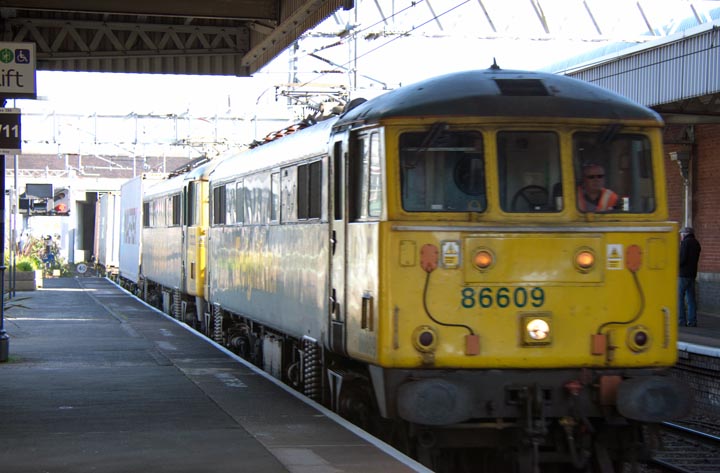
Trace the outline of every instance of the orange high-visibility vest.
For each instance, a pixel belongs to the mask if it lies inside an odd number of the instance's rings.
[[[603,188],[597,205],[594,211],[606,211],[613,208],[617,202],[618,198],[617,194],[609,189]],[[577,197],[580,210],[587,211],[587,204],[582,186],[578,187],[578,193]]]

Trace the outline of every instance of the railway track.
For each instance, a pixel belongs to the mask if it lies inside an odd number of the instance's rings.
[[[661,437],[661,444],[648,465],[660,472],[693,473],[715,473],[720,472],[720,437],[684,426],[667,422],[662,424]]]

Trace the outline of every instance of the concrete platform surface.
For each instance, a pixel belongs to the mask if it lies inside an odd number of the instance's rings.
[[[9,362],[0,363],[0,473],[166,472],[218,473],[231,472],[275,473],[280,472],[307,473],[426,472],[430,471],[377,440],[364,437],[362,432],[315,404],[308,404],[262,373],[234,358],[230,353],[137,300],[104,278],[62,278],[46,280],[43,289],[20,294],[5,303],[5,328],[9,336]]]
[[[716,357],[720,357],[720,314],[698,312],[697,317],[697,327],[689,327],[683,326],[679,327],[678,341],[679,339],[678,347],[680,351],[687,351]]]

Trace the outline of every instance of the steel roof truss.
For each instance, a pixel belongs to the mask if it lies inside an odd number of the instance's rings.
[[[130,23],[116,23],[65,21],[57,32],[58,24],[55,20],[33,19],[17,24],[17,32],[11,40],[20,42],[25,41],[33,41],[37,43],[39,57],[46,60],[73,57],[82,52],[79,58],[83,58],[111,53],[130,53],[137,55],[188,54],[230,52],[242,54],[247,50],[248,44],[242,44],[240,32],[244,27],[223,27],[188,25],[173,25]],[[47,41],[50,37],[54,38],[51,44]]]
[[[543,10],[539,0],[530,0],[530,2],[536,15],[542,26],[546,34],[550,34],[550,30]]]
[[[478,0],[479,5],[482,10],[487,21],[493,32],[493,33],[497,33],[497,30],[493,21],[489,14],[487,9],[484,4],[482,0]]]

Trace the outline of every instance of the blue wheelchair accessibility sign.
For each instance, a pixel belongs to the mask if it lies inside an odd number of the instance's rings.
[[[16,49],[15,52],[15,62],[18,64],[30,64],[31,58],[31,54],[29,49]]]

